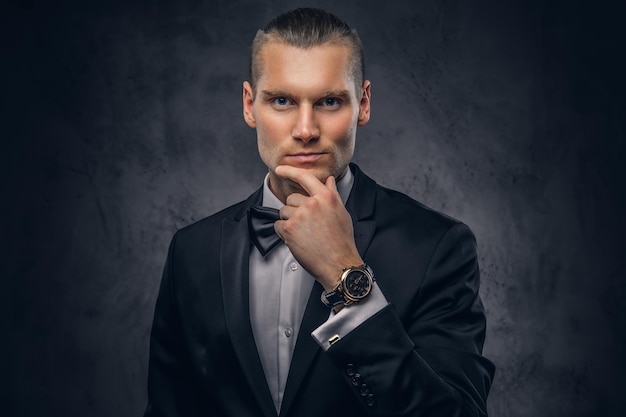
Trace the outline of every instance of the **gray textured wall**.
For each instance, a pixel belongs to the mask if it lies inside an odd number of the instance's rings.
[[[276,14],[301,2],[236,0],[207,2],[80,2],[24,2],[5,13],[2,29],[2,258],[1,322],[3,328],[0,405],[11,416],[137,416],[144,406],[148,340],[154,302],[169,239],[175,230],[244,197],[260,184],[264,170],[256,154],[255,135],[241,118],[241,84],[247,74],[247,48],[256,30]],[[356,162],[380,183],[402,191],[469,224],[477,234],[483,275],[482,294],[489,319],[485,353],[499,367],[488,405],[493,416],[622,416],[626,408],[623,346],[626,341],[626,287],[624,279],[625,139],[623,31],[617,28],[624,10],[612,2],[459,0],[389,1],[327,1],[311,2],[337,13],[360,30],[366,51],[368,77],[373,83],[372,121],[358,132]]]

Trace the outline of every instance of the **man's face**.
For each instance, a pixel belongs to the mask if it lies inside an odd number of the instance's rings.
[[[350,48],[341,45],[327,44],[306,49],[297,48],[275,41],[270,41],[261,49],[262,64],[261,73],[254,92],[248,82],[244,83],[243,99],[245,120],[249,126],[256,129],[260,156],[269,169],[271,190],[281,199],[296,191],[303,192],[295,183],[277,176],[274,169],[279,165],[290,165],[307,169],[323,183],[330,174],[338,178],[343,174],[353,155],[357,125],[368,123],[370,107],[370,82],[365,80],[362,88],[356,88],[350,72]]]

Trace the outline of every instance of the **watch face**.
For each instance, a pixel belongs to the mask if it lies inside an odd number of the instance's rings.
[[[370,278],[363,271],[355,270],[349,273],[346,277],[344,283],[344,289],[348,296],[355,299],[359,299],[363,298],[368,295],[371,290],[372,283]]]

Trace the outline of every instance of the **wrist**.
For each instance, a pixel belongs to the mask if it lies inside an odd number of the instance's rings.
[[[326,292],[334,291],[341,281],[343,272],[347,269],[356,266],[360,266],[365,264],[361,257],[357,255],[357,256],[346,258],[348,257],[333,261],[323,279],[318,279],[318,280]]]
[[[321,300],[325,305],[334,309],[337,314],[338,310],[336,308],[358,303],[364,300],[370,294],[375,280],[373,271],[369,266],[363,263],[363,264],[353,266],[343,269],[339,282],[329,291],[324,291],[321,295]]]
[[[332,308],[333,312],[336,314],[340,312],[345,306],[345,304],[341,304]]]

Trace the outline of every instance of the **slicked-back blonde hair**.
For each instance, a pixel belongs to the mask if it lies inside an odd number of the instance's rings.
[[[343,45],[349,48],[351,52],[351,76],[356,85],[357,92],[361,87],[365,78],[363,51],[362,45],[357,32],[340,19],[332,14],[320,9],[308,8],[299,8],[280,15],[275,18],[264,28],[258,31],[252,43],[250,61],[250,82],[254,91],[257,82],[261,75],[263,64],[261,54],[263,46],[272,41],[276,41],[300,48],[305,49],[329,43]]]

